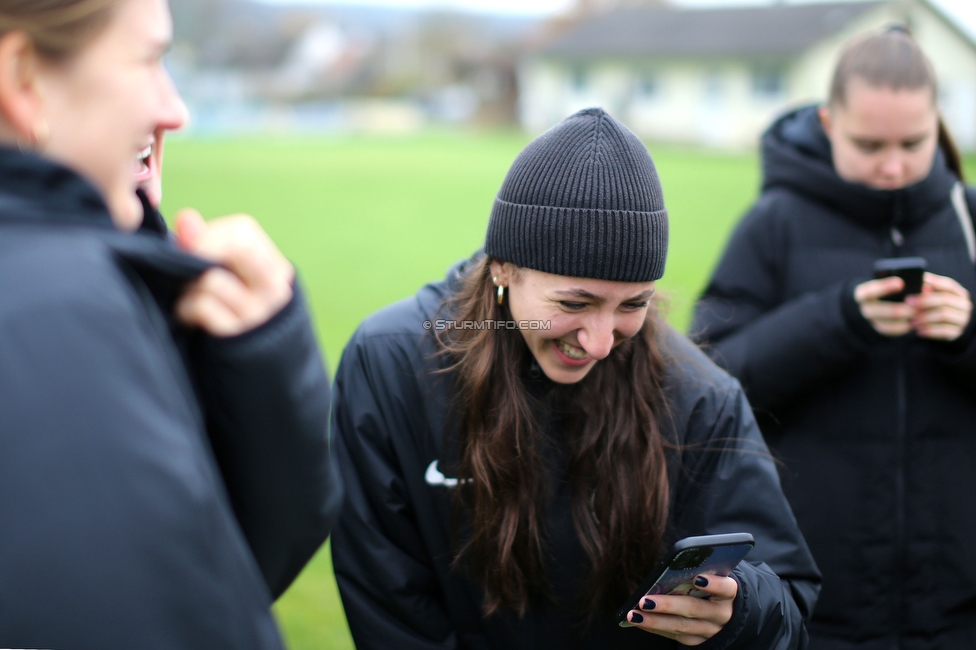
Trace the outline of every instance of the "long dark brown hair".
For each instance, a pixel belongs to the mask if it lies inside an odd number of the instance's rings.
[[[537,601],[548,596],[545,563],[547,541],[544,534],[547,503],[551,495],[542,451],[546,435],[540,416],[560,415],[557,436],[565,436],[569,447],[568,472],[572,482],[572,509],[575,528],[590,565],[589,587],[583,595],[591,610],[611,608],[630,593],[656,562],[668,514],[669,490],[666,456],[668,445],[661,427],[667,408],[662,387],[665,362],[657,344],[658,318],[653,306],[640,333],[619,345],[578,384],[557,387],[557,398],[543,405],[529,395],[523,379],[531,355],[519,330],[459,329],[438,333],[443,353],[452,358],[455,376],[460,488],[455,494],[455,508],[470,518],[470,538],[457,548],[455,562],[482,584],[486,617],[504,606],[524,615]],[[450,304],[454,319],[479,322],[510,319],[508,308],[497,304],[488,259],[484,259],[466,277],[463,285]]]
[[[905,25],[893,25],[882,32],[860,37],[845,48],[834,71],[830,87],[829,102],[830,106],[845,106],[849,82],[856,77],[875,87],[885,87],[896,91],[904,88],[910,90],[927,89],[931,91],[933,105],[938,101],[938,82],[932,65]],[[946,159],[947,165],[960,180],[964,180],[962,158],[956,145],[941,116],[938,118],[938,142]]]

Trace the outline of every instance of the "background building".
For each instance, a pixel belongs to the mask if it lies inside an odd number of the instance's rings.
[[[665,5],[618,8],[580,21],[523,57],[519,65],[519,112],[521,124],[532,133],[542,131],[579,108],[599,104],[649,139],[732,148],[752,147],[772,118],[787,107],[824,100],[832,71],[843,44],[852,36],[896,21],[906,23],[933,62],[941,85],[939,101],[947,124],[963,149],[976,150],[976,43],[927,0],[880,0],[876,1],[733,8],[693,9]]]

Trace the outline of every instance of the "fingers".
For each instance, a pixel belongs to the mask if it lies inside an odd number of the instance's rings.
[[[947,302],[919,308],[917,315],[913,321],[917,328],[923,328],[928,325],[946,324],[964,327],[968,324],[972,306],[964,301],[960,304],[955,301]]]
[[[294,269],[255,220],[248,215],[234,215],[205,222],[197,211],[188,209],[179,212],[176,222],[177,241],[184,250],[222,265],[207,272],[189,287],[177,305],[177,317],[186,325],[200,327],[217,336],[227,336],[243,333],[267,321],[291,300],[293,293]]]
[[[939,292],[945,292],[969,298],[969,292],[956,281],[951,278],[934,274],[935,273],[926,272],[923,279],[924,285],[932,287],[933,290]]]
[[[916,309],[909,304],[897,302],[887,302],[874,299],[860,303],[860,309],[862,314],[880,334],[891,337],[904,335],[912,331],[912,320],[916,315]]]
[[[918,335],[922,338],[941,341],[954,341],[961,336],[965,328],[954,325],[941,324],[930,326],[918,330]]]
[[[191,251],[196,247],[200,237],[206,228],[206,224],[199,212],[193,209],[187,208],[177,213],[175,224],[175,232],[178,245],[184,250]]]
[[[867,301],[874,301],[878,300],[882,297],[904,290],[904,281],[899,277],[893,276],[886,278],[878,279],[865,282],[857,286],[855,290],[855,300],[862,304]]]
[[[191,327],[199,327],[215,336],[233,336],[247,331],[243,320],[230,304],[233,300],[225,300],[219,293],[214,293],[212,287],[215,283],[206,276],[223,270],[211,269],[199,280],[191,284],[177,302],[175,306],[175,313],[179,322]]]
[[[918,311],[928,311],[942,309],[951,309],[964,312],[970,310],[972,305],[970,298],[967,296],[938,291],[935,291],[914,296],[910,296],[906,298],[906,304]]]
[[[678,641],[685,645],[699,645],[714,636],[721,630],[721,626],[694,619],[673,615],[634,610],[628,615],[628,619],[632,626],[639,628],[645,631]],[[700,600],[689,596],[665,596],[657,597],[662,599],[679,598],[684,598],[692,600]]]
[[[956,304],[954,300],[952,304],[942,304],[919,310],[917,317],[913,321],[913,326],[920,337],[935,340],[953,341],[960,337],[970,322],[972,314],[972,304],[967,302],[961,305]]]
[[[904,290],[904,281],[898,276],[885,278],[864,282],[856,287],[854,296],[859,305],[861,313],[877,332],[885,336],[892,337],[901,336],[912,331],[911,319],[916,315],[915,308],[900,302],[892,302],[880,300],[885,296]]]
[[[696,577],[694,584],[697,591],[709,594],[710,595],[706,598],[712,602],[717,602],[725,600],[734,600],[738,591],[738,584],[733,578],[713,575],[702,575]]]
[[[716,576],[699,576],[696,580],[694,589],[710,594],[709,598],[699,598],[681,595],[661,596],[655,595],[642,599],[641,609],[630,612],[627,617],[631,624],[646,631],[670,638],[686,645],[698,645],[717,634],[731,618],[734,599],[739,585],[731,578]]]
[[[293,279],[294,271],[291,265],[281,253],[256,221],[248,215],[233,215],[214,220],[206,225],[204,229],[192,242],[192,247],[187,249],[195,254],[223,265],[235,272],[251,288],[263,290],[283,284],[290,284]],[[188,222],[191,228],[196,227],[197,223],[193,213],[188,213]]]
[[[916,309],[916,315],[912,322],[913,327],[921,337],[933,340],[953,341],[960,337],[970,321],[973,307],[969,292],[956,281],[947,277],[925,273],[925,290],[922,295],[906,297],[906,303]]]

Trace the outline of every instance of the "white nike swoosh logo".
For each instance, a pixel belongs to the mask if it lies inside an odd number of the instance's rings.
[[[458,484],[458,478],[446,478],[438,469],[438,461],[436,459],[429,464],[425,473],[425,480],[428,485],[433,486],[438,486],[450,488],[455,488]],[[467,478],[466,482],[472,480]]]

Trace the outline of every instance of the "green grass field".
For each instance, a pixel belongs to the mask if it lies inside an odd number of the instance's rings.
[[[511,161],[528,140],[524,135],[505,133],[447,133],[395,138],[198,140],[174,139],[167,145],[165,213],[171,215],[181,207],[194,206],[207,217],[245,211],[257,217],[287,256],[295,262],[309,297],[321,341],[333,371],[344,345],[362,318],[385,305],[412,294],[424,283],[441,278],[448,267],[481,246],[492,201]],[[693,299],[701,289],[732,226],[757,194],[759,178],[756,156],[713,154],[651,145],[651,151],[661,176],[672,229],[667,273],[658,285],[669,301],[668,318],[678,329],[686,328]],[[275,608],[291,650],[352,649],[352,645],[332,574],[328,551],[322,550]],[[976,174],[976,161],[970,160],[971,178]]]

